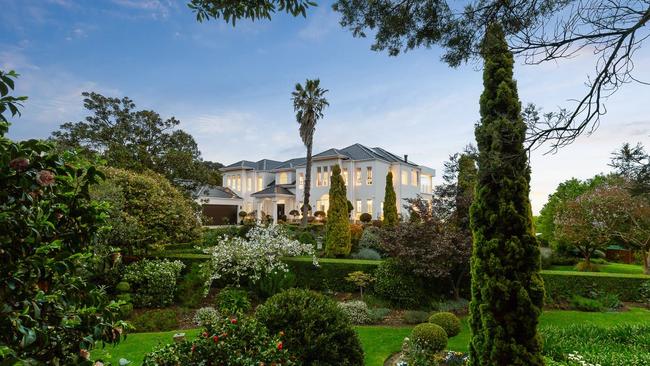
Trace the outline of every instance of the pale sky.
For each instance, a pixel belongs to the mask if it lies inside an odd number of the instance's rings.
[[[95,91],[111,96],[130,96],[140,109],[152,109],[167,117],[175,116],[182,122],[180,127],[194,136],[205,159],[228,164],[242,159],[253,160],[264,158],[282,160],[305,155],[289,96],[296,82],[319,77],[331,104],[316,129],[315,151],[357,143],[384,148],[440,171],[446,158],[474,140],[473,127],[478,118],[478,100],[482,89],[480,65],[472,64],[453,69],[439,61],[439,49],[421,49],[395,57],[369,50],[370,40],[356,39],[338,24],[338,17],[323,0],[305,19],[281,15],[268,22],[239,22],[235,28],[220,22],[197,23],[182,1],[0,0],[0,68],[14,69],[22,75],[17,83],[17,93],[30,96],[22,117],[11,127],[10,136],[15,139],[44,138],[64,122],[81,120],[86,114],[82,106],[81,91]],[[608,111],[594,135],[584,137],[553,155],[543,155],[545,148],[532,153],[531,202],[536,213],[559,183],[572,177],[585,178],[607,171],[611,153],[625,142],[641,142],[650,148],[650,86],[630,83],[606,102]],[[573,60],[536,66],[516,65],[515,73],[522,103],[534,102],[548,111],[568,105],[567,99],[581,97],[587,76],[594,73],[594,55],[583,53]],[[635,76],[650,82],[650,46],[637,52]]]

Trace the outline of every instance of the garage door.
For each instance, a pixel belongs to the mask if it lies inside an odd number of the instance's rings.
[[[204,224],[206,225],[216,225],[233,224],[237,224],[237,205],[225,205],[207,204],[203,206],[202,211],[209,221]]]

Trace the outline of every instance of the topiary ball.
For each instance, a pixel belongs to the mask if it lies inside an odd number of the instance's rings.
[[[444,329],[448,337],[453,337],[459,334],[461,330],[461,322],[455,314],[448,312],[440,312],[432,314],[429,318],[429,323],[436,324]]]
[[[131,287],[129,283],[125,281],[122,281],[118,283],[115,288],[118,292],[123,293],[128,293],[131,289]]]
[[[438,325],[430,323],[423,323],[414,327],[411,334],[411,340],[421,347],[432,352],[439,352],[444,350],[447,346],[448,339],[447,334],[443,328]]]

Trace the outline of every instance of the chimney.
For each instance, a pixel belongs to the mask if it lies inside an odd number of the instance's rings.
[[[405,154],[404,157],[404,162],[408,162],[408,155]]]

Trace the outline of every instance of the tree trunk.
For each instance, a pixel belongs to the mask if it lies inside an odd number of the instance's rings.
[[[309,141],[307,145],[306,170],[305,174],[304,195],[302,210],[302,218],[301,225],[303,228],[307,226],[307,222],[309,207],[310,192],[311,180],[312,152],[312,147],[313,141]]]

